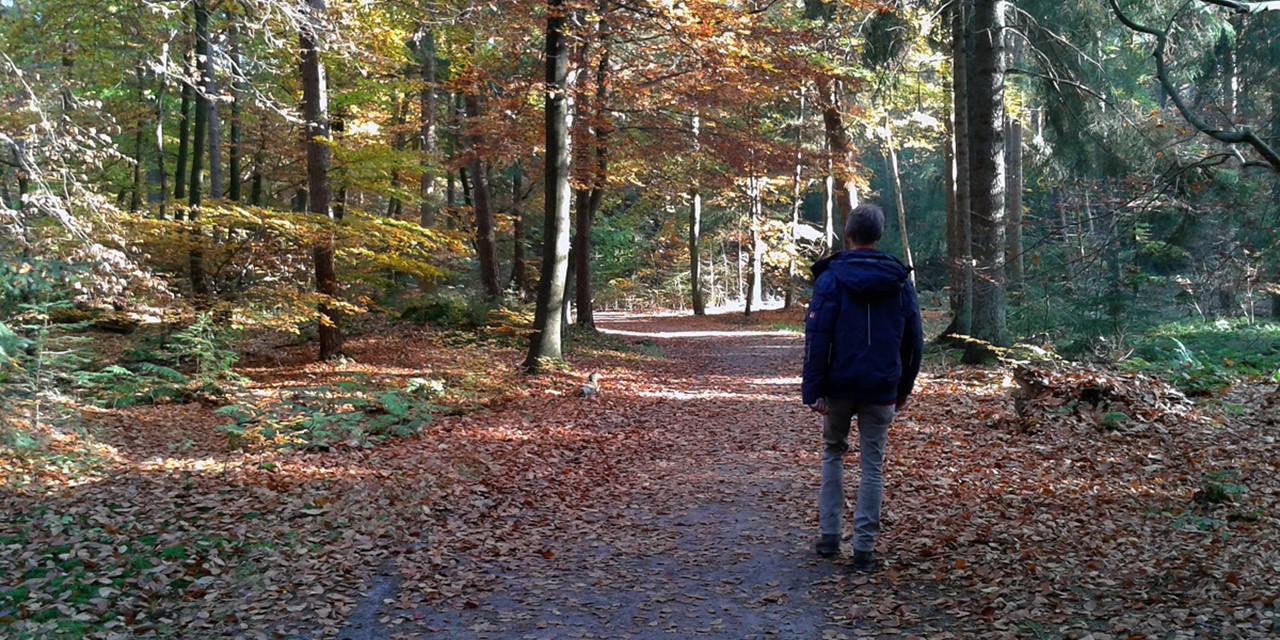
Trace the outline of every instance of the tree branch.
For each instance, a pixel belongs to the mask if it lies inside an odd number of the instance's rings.
[[[1234,0],[1199,0],[1204,3],[1231,9],[1233,13],[1241,14],[1256,13],[1273,10],[1280,10],[1280,1],[1274,0],[1259,2],[1246,2]]]
[[[1144,26],[1136,22],[1124,13],[1117,0],[1108,0],[1118,20],[1131,30],[1153,36],[1156,40],[1156,46],[1152,54],[1156,63],[1156,75],[1161,85],[1177,109],[1188,123],[1201,132],[1216,140],[1229,144],[1248,144],[1267,161],[1276,172],[1280,174],[1280,153],[1247,127],[1235,130],[1223,130],[1212,127],[1195,112],[1184,100],[1169,76],[1165,55],[1168,36],[1167,32]],[[1230,2],[1233,0],[1201,0],[1207,2]],[[1280,9],[1280,2],[1256,3],[1257,4],[1276,4]]]

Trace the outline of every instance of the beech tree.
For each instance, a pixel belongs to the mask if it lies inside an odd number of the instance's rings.
[[[192,140],[190,144],[191,162],[190,177],[187,187],[187,220],[195,221],[199,216],[203,187],[205,142],[211,96],[200,90],[193,90],[195,100],[194,121],[192,127]],[[206,79],[201,83],[208,87],[207,75],[212,68],[202,63],[210,56],[208,23],[210,15],[204,0],[193,0],[195,51],[192,63],[199,76]],[[198,300],[206,298],[209,293],[204,264],[203,252],[198,241],[189,253],[189,274],[193,293]],[[193,229],[191,233],[199,235],[199,229]]]
[[[562,359],[562,307],[564,301],[570,239],[570,159],[569,134],[571,127],[567,90],[568,48],[566,39],[567,9],[564,0],[548,0],[545,39],[545,64],[544,111],[545,115],[544,234],[540,275],[532,335],[524,367],[532,373],[540,372],[547,360]]]
[[[302,109],[304,138],[306,151],[307,209],[310,213],[326,218],[333,218],[330,206],[330,166],[328,102],[328,92],[324,66],[321,56],[326,10],[325,0],[307,0],[307,11],[300,26],[301,73],[303,93]],[[338,356],[342,345],[339,310],[335,301],[339,293],[335,268],[335,243],[331,235],[313,248],[313,257],[316,291],[327,298],[319,305],[319,359],[328,360]]]

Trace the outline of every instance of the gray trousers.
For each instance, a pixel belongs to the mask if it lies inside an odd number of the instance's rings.
[[[843,465],[844,454],[849,450],[848,438],[853,418],[856,412],[858,423],[860,468],[861,473],[854,518],[854,535],[853,546],[856,551],[872,551],[880,531],[880,518],[883,495],[883,469],[888,431],[895,413],[894,405],[858,404],[848,400],[826,398],[829,413],[824,418],[824,450],[822,460],[822,477],[819,499],[820,534],[841,535],[844,500]]]

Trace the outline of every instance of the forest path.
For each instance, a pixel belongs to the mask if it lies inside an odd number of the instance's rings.
[[[651,342],[663,355],[638,361],[633,369],[605,370],[602,394],[596,399],[565,397],[543,407],[511,406],[499,411],[520,413],[524,422],[568,423],[563,446],[573,450],[584,440],[605,439],[616,454],[584,458],[583,463],[619,464],[615,475],[596,469],[597,481],[578,496],[549,511],[536,508],[493,520],[470,533],[478,541],[495,537],[522,549],[511,557],[470,556],[465,572],[492,576],[485,588],[446,602],[411,607],[409,615],[388,616],[380,604],[397,600],[402,610],[416,600],[393,570],[377,578],[340,637],[356,639],[430,635],[451,638],[820,638],[829,621],[820,587],[848,573],[847,566],[815,557],[811,549],[815,525],[812,508],[817,476],[818,418],[798,403],[798,388],[803,336],[783,331],[745,331],[722,320],[662,317],[632,318],[603,313],[599,325],[605,331]],[[563,450],[534,463],[556,464]],[[560,475],[565,478],[582,470],[567,468]],[[437,573],[427,583],[449,579]]]
[[[1280,445],[1257,388],[1241,388],[1231,416],[1200,409],[1148,378],[1077,369],[1061,374],[1062,395],[1047,394],[1023,420],[1014,413],[1009,369],[929,367],[890,434],[880,556],[886,568],[872,577],[852,573],[846,556],[830,562],[813,555],[820,452],[819,421],[798,399],[802,335],[760,329],[776,319],[764,313],[746,322],[741,316],[601,318],[601,327],[640,344],[649,355],[611,351],[574,358],[579,374],[545,377],[535,392],[486,412],[439,420],[425,436],[374,450],[360,464],[383,479],[360,485],[374,496],[401,485],[400,497],[370,512],[400,509],[403,549],[373,544],[383,563],[337,637],[359,640],[437,637],[464,640],[591,638],[791,638],[802,640],[949,638],[1233,638],[1274,636],[1280,617],[1280,539],[1274,534],[1280,512]],[[1106,385],[1118,394],[1107,410],[1077,400],[1077,386]],[[605,375],[598,398],[572,398],[572,385],[594,369]],[[1192,496],[1227,477],[1238,499],[1209,503]],[[1121,428],[1107,427],[1108,409],[1131,417]]]

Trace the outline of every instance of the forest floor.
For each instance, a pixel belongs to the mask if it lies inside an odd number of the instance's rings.
[[[1109,410],[1052,394],[1063,378],[1046,381],[1049,393],[1016,413],[1010,369],[930,365],[891,433],[880,574],[854,574],[847,559],[823,560],[812,554],[821,441],[818,418],[798,402],[802,336],[790,330],[798,319],[770,311],[755,318],[602,315],[599,325],[626,348],[580,348],[568,370],[528,380],[513,373],[520,352],[498,346],[451,347],[421,330],[390,330],[351,340],[345,363],[311,364],[305,345],[247,362],[243,370],[260,390],[359,374],[396,380],[435,373],[488,391],[461,415],[438,416],[417,436],[323,451],[260,449],[228,451],[222,416],[200,403],[109,411],[95,417],[91,444],[68,437],[68,452],[101,460],[87,476],[41,471],[39,483],[0,488],[0,636],[31,637],[494,638],[1248,638],[1280,634],[1280,449],[1269,387],[1244,387],[1194,406],[1152,382]],[[601,394],[575,398],[572,392],[592,370],[604,374]],[[1115,374],[1117,385],[1142,386],[1149,380]]]

